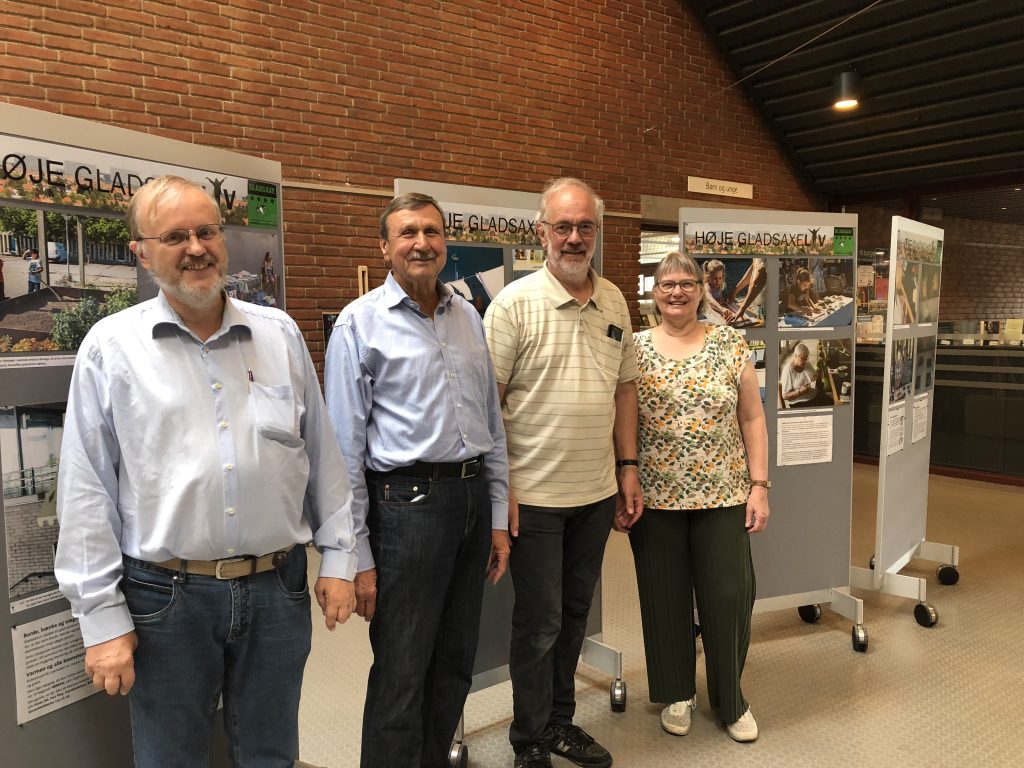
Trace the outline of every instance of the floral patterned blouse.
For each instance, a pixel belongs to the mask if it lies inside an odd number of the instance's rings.
[[[637,382],[639,401],[639,446],[640,478],[646,506],[658,509],[699,509],[731,506],[746,503],[749,490],[749,477],[737,412],[740,375],[750,356],[747,344],[739,332],[728,326],[706,324],[705,342],[701,350],[686,360],[676,360],[657,353],[650,330],[633,334],[640,372]]]

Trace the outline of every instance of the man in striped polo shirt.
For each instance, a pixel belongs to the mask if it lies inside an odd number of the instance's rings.
[[[485,317],[487,339],[496,373],[506,431],[510,469],[510,531],[514,540],[510,562],[515,597],[509,666],[514,696],[514,718],[509,731],[517,768],[550,768],[551,750],[579,765],[603,768],[612,764],[611,754],[572,721],[575,709],[574,675],[610,527],[625,531],[643,512],[636,457],[638,371],[627,304],[620,290],[591,269],[601,218],[602,203],[589,185],[579,179],[561,178],[547,183],[538,210],[538,230],[547,254],[544,268],[505,287],[491,303]]]

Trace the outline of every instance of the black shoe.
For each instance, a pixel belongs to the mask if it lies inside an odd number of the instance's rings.
[[[514,768],[552,768],[549,751],[546,745],[542,744],[534,744],[515,755]]]
[[[612,764],[612,758],[609,752],[582,729],[575,725],[569,725],[552,726],[552,734],[549,742],[551,751],[569,760],[578,765],[588,768],[609,768]]]

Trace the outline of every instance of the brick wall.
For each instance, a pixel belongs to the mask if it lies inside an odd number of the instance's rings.
[[[687,174],[754,183],[756,207],[817,210],[821,202],[800,183],[741,88],[722,91],[733,80],[696,20],[679,0],[531,0],[506,4],[473,0],[325,0],[261,0],[93,3],[82,0],[38,0],[7,5],[0,15],[0,100],[281,161],[286,181],[390,189],[396,176],[537,192],[547,178],[571,173],[591,180],[612,213],[638,213],[641,194],[684,197]],[[308,332],[316,360],[320,309],[335,310],[355,295],[355,265],[374,263],[373,285],[382,274],[373,218],[382,198],[286,188],[284,204],[288,306]],[[610,220],[605,245],[605,271],[632,295],[639,228],[634,219]]]
[[[943,229],[945,233],[939,316],[942,321],[988,320],[1024,317],[1024,279],[1020,276],[1024,260],[1024,225],[992,222],[944,216],[941,220],[923,222]],[[891,238],[891,216],[903,214],[900,210],[871,206],[861,206],[846,209],[859,215],[860,248],[889,247]]]

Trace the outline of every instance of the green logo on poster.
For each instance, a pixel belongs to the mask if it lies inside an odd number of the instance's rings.
[[[279,218],[278,211],[278,190],[276,185],[259,182],[248,180],[247,215],[249,226],[262,227],[277,227]]]
[[[854,244],[854,230],[850,227],[834,227],[833,248],[833,255],[852,255]]]

